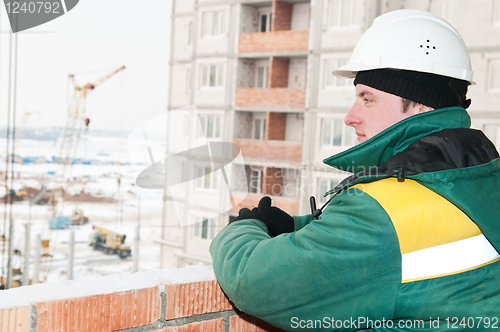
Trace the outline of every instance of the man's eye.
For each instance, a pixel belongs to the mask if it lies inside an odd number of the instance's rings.
[[[364,103],[368,103],[372,101],[371,99],[364,98]]]

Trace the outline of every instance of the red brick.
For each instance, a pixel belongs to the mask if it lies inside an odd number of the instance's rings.
[[[282,172],[281,168],[277,168],[265,167],[264,170],[263,186],[263,190],[262,194],[265,195],[277,196],[281,196],[283,192],[283,179]]]
[[[305,89],[301,88],[237,88],[236,91],[235,102],[236,106],[267,107],[272,106],[276,107],[299,108],[303,108],[305,105]]]
[[[274,0],[272,3],[272,16],[271,31],[290,30],[291,28],[292,12],[292,8],[293,10],[292,4],[281,1]]]
[[[264,160],[267,162],[282,162],[299,164],[302,160],[302,145],[297,143],[293,143],[286,141],[263,141],[240,139],[234,139],[233,142],[240,147],[242,155],[246,162],[249,163],[253,160]]]
[[[161,301],[157,287],[142,289],[104,295],[98,295],[80,298],[42,302],[36,303],[38,315],[37,328],[37,332],[58,332],[69,332],[73,331],[84,332],[104,332],[150,324],[158,320],[161,316],[160,310],[161,306]]]
[[[160,330],[154,330],[154,332],[224,332],[224,322],[222,318],[218,319],[199,322],[195,322],[181,326],[177,326],[167,327]],[[148,332],[153,332],[152,330]]]
[[[240,315],[231,316],[229,320],[230,322],[229,331],[232,332],[279,332],[284,330],[269,324],[257,318],[244,314]]]
[[[25,306],[27,307],[22,307],[7,309],[0,309],[0,332],[30,332],[31,316],[31,306]]]
[[[242,53],[253,52],[293,51],[302,50],[308,50],[309,36],[309,30],[287,30],[285,31],[277,31],[265,33],[248,33],[240,34],[239,37],[238,52]]]
[[[266,140],[285,140],[286,132],[286,113],[267,112]]]
[[[280,57],[270,57],[269,81],[269,88],[288,88],[289,63],[289,59]]]
[[[166,309],[166,319],[168,320],[183,317],[188,317],[197,314],[201,314],[213,312],[217,312],[234,309],[233,307],[223,292],[216,280],[206,281],[183,284],[173,284],[165,285],[166,297],[167,302]]]

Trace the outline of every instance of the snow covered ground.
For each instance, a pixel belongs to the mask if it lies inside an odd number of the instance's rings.
[[[120,259],[115,255],[107,255],[88,246],[87,242],[93,224],[119,231],[127,236],[125,244],[132,247],[132,255],[136,255],[134,240],[137,225],[140,225],[139,271],[158,270],[160,247],[152,241],[160,237],[163,190],[147,190],[135,186],[135,178],[139,172],[150,164],[145,143],[140,141],[133,146],[141,151],[129,151],[130,144],[127,136],[116,137],[94,136],[90,134],[80,138],[78,158],[89,161],[90,164],[72,165],[70,180],[65,189],[71,198],[63,203],[57,214],[70,215],[74,209],[81,209],[89,219],[89,224],[71,227],[63,230],[49,230],[48,219],[52,215],[48,205],[30,205],[28,200],[16,202],[12,205],[12,218],[14,222],[14,248],[22,251],[22,256],[15,256],[14,264],[23,267],[25,235],[25,224],[31,222],[31,246],[30,261],[33,261],[36,234],[40,234],[42,239],[51,240],[48,252],[53,258],[43,258],[40,277],[43,282],[67,279],[68,240],[71,231],[75,232],[75,242],[73,279],[78,280],[96,276],[115,276],[133,273],[133,258]],[[17,191],[26,188],[41,189],[43,184],[49,188],[55,187],[54,174],[60,171],[61,164],[51,163],[30,163],[26,164],[14,164],[15,179],[12,187]],[[22,139],[16,145],[16,156],[25,157],[43,157],[49,161],[58,156],[58,144],[53,141]],[[3,201],[0,205],[0,234],[8,237],[8,221],[11,205],[4,206]],[[0,142],[0,171],[5,171],[6,139],[2,138]],[[162,142],[151,140],[148,145],[154,147],[155,159],[159,160],[163,149]],[[0,265],[5,267],[7,263],[7,255],[0,241]],[[0,198],[4,195],[5,189],[0,187]],[[0,184],[4,184],[4,173],[0,178]],[[28,275],[32,276],[33,264]]]

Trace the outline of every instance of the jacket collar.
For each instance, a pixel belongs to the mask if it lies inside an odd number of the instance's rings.
[[[370,139],[347,150],[323,160],[323,162],[328,165],[341,170],[354,173],[365,171],[373,167],[378,167],[388,159],[403,151],[411,144],[417,140],[432,133],[446,129],[463,128],[469,128],[471,123],[468,113],[462,107],[449,107],[415,115],[405,119],[386,129]]]

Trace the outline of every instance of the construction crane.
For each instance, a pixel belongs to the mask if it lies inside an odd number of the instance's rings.
[[[69,75],[69,79],[72,81],[74,88],[74,93],[69,105],[66,123],[58,156],[56,161],[62,165],[55,174],[54,181],[58,184],[52,192],[49,200],[49,204],[52,212],[52,217],[57,217],[59,210],[56,206],[63,201],[64,189],[64,183],[69,177],[71,166],[76,155],[80,133],[83,125],[87,127],[90,121],[85,115],[85,101],[88,94],[100,85],[119,72],[125,69],[124,65],[111,73],[99,79],[93,83],[89,83],[82,86],[78,86],[73,75]]]
[[[119,68],[92,83],[88,83],[82,86],[78,86],[75,79],[75,75],[69,75],[69,79],[72,83],[74,87],[74,92],[69,104],[66,122],[61,143],[56,161],[59,165],[52,181],[54,183],[48,199],[49,209],[48,214],[51,215],[47,218],[49,221],[46,225],[50,228],[50,219],[62,217],[62,203],[64,199],[64,190],[65,184],[70,175],[71,166],[75,158],[78,146],[79,137],[83,125],[88,126],[90,121],[85,115],[85,102],[88,95],[92,91],[117,73],[125,69],[125,65]],[[47,251],[43,256],[49,259],[45,261],[46,265],[44,270],[48,273],[52,260],[52,254],[50,254],[49,245],[50,239],[47,239],[47,232],[42,241]]]

